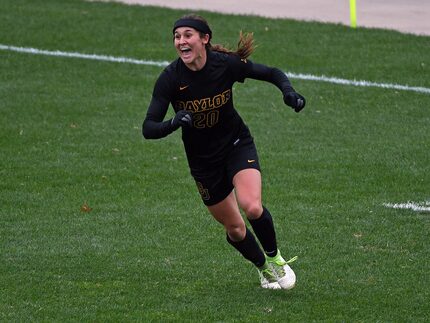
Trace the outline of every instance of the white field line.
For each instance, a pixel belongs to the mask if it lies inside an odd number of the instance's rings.
[[[400,203],[396,204],[388,203],[384,203],[383,205],[389,208],[400,209],[409,209],[418,212],[430,212],[430,202],[420,203],[412,202],[409,202],[405,203]]]
[[[75,52],[51,51],[32,48],[11,46],[0,44],[0,50],[11,51],[30,54],[41,55],[87,59],[103,61],[124,63],[153,66],[164,67],[170,63],[166,61],[141,60],[132,58],[108,56],[104,55],[86,54]],[[288,77],[295,79],[309,80],[344,85],[367,87],[373,87],[398,90],[411,91],[422,93],[430,94],[430,88],[386,83],[379,83],[362,80],[352,80],[336,78],[337,77],[318,76],[306,74],[287,72]]]
[[[126,63],[142,65],[149,65],[163,67],[168,65],[169,63],[165,61],[140,60],[131,58],[121,57],[108,56],[104,55],[86,54],[75,52],[51,51],[32,48],[10,46],[6,45],[0,44],[0,50],[12,51],[21,53],[25,53],[37,55],[43,55],[61,57],[66,57],[86,59],[113,62]]]
[[[291,78],[307,80],[312,80],[338,84],[348,85],[366,87],[374,87],[390,89],[410,91],[413,91],[421,93],[426,93],[430,94],[430,88],[421,87],[417,87],[405,85],[386,83],[379,83],[362,80],[352,80],[336,78],[336,77],[316,76],[307,74],[303,74],[287,73],[287,75]]]

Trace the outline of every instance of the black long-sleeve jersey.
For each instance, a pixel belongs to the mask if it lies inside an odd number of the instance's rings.
[[[156,139],[164,137],[172,132],[171,120],[163,121],[170,103],[176,112],[180,110],[191,111],[193,116],[193,127],[182,127],[182,138],[187,156],[188,162],[192,172],[221,164],[238,139],[250,136],[248,128],[234,107],[232,87],[235,82],[243,82],[247,78],[268,81],[277,86],[284,94],[294,90],[285,74],[278,69],[255,63],[246,59],[242,59],[237,55],[218,52],[207,50],[207,61],[203,69],[198,71],[191,71],[179,58],[166,67],[159,77],[155,85],[152,97],[143,126],[143,136],[148,139]]]

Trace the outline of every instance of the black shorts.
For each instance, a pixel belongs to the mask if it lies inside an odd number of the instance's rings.
[[[192,172],[192,176],[193,176],[204,204],[208,206],[214,205],[222,201],[230,194],[234,187],[233,184],[233,178],[239,171],[250,168],[260,170],[260,168],[257,151],[253,140],[251,136],[239,139],[233,144],[233,148],[227,155],[223,163],[216,167],[212,167],[208,169],[203,169],[196,172]]]

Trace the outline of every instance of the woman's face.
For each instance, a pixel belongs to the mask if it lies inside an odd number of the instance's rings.
[[[180,27],[175,30],[174,37],[174,44],[178,55],[187,66],[192,70],[199,70],[203,68],[206,62],[206,51],[205,46],[209,40],[209,35],[206,34],[202,39],[198,31],[191,27]]]

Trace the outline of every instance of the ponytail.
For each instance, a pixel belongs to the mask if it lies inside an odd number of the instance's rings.
[[[239,35],[239,40],[237,45],[237,49],[234,51],[224,47],[224,46],[218,44],[212,45],[209,42],[208,45],[207,45],[209,49],[214,51],[238,55],[241,59],[245,59],[249,57],[253,52],[255,48],[254,43],[253,33],[245,33],[245,34],[241,31]]]

